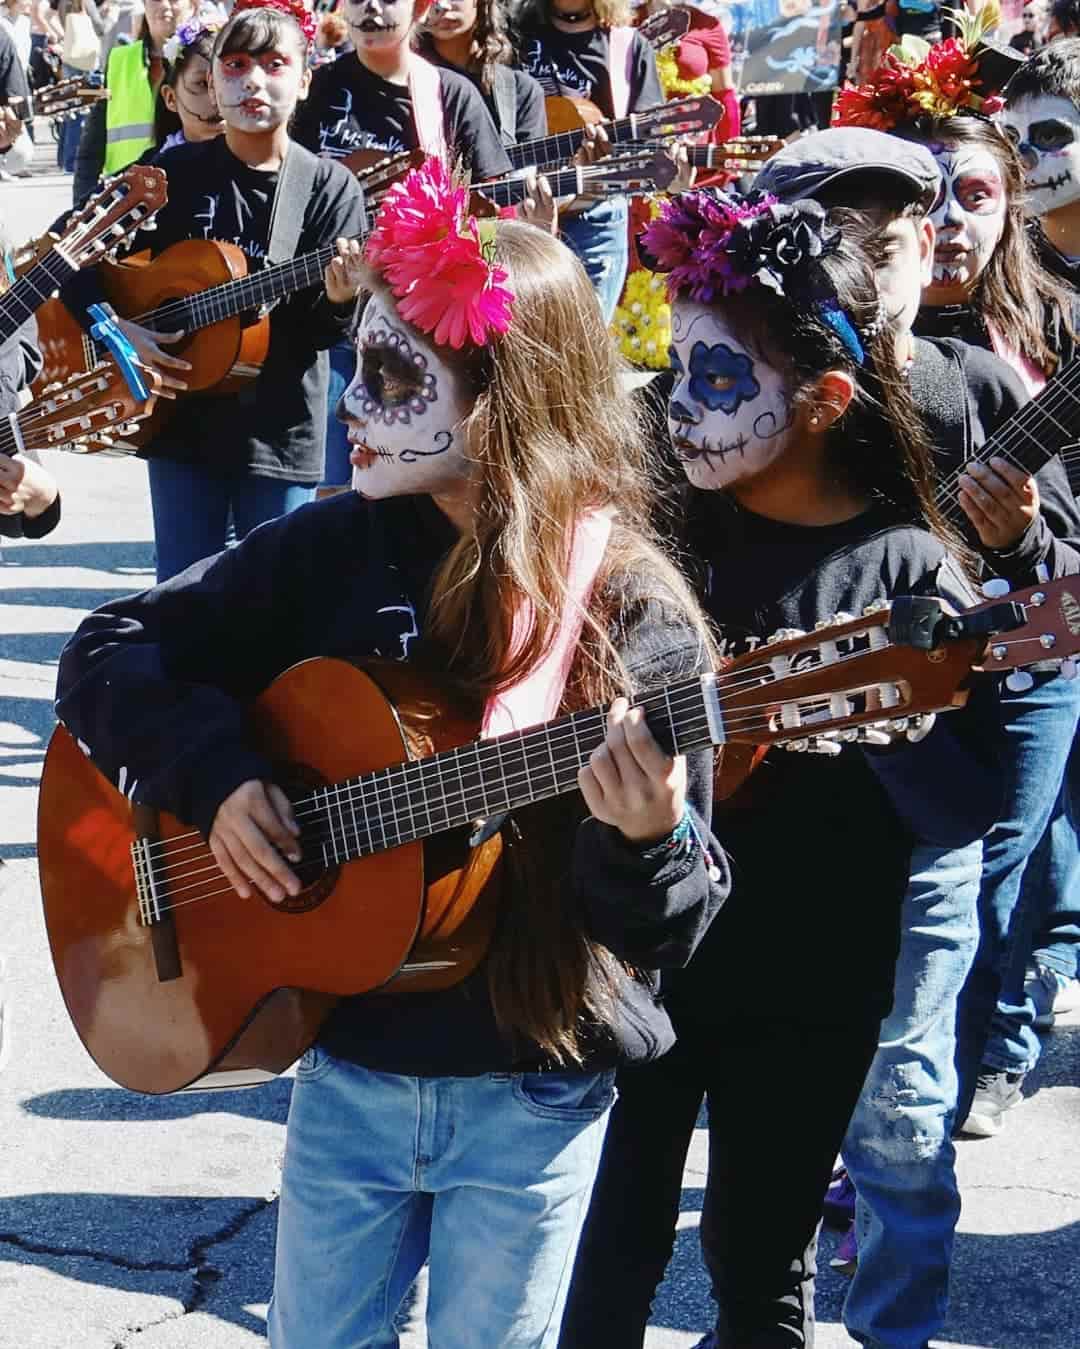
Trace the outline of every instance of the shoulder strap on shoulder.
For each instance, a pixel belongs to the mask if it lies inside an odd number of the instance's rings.
[[[412,51],[409,58],[408,84],[418,145],[428,157],[441,159],[444,163],[448,163],[448,148],[439,69]]]
[[[266,258],[268,263],[282,262],[294,256],[302,230],[308,204],[312,196],[318,163],[318,158],[304,147],[291,140],[279,175],[273,202]]]
[[[517,123],[517,86],[513,71],[510,67],[498,63],[494,68],[493,96],[495,101],[499,132],[504,145],[512,146],[516,143]]]
[[[614,117],[618,119],[626,116],[629,109],[631,88],[631,69],[634,34],[636,30],[631,27],[620,26],[609,29],[609,71]]]

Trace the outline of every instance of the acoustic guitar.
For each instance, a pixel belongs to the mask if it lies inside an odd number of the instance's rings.
[[[185,240],[172,245],[148,263],[106,263],[100,270],[106,297],[120,317],[133,319],[159,332],[182,331],[185,339],[171,348],[193,367],[183,375],[190,393],[213,391],[219,394],[237,391],[256,377],[269,348],[270,322],[267,310],[272,303],[322,282],[325,267],[337,253],[334,243],[248,275],[246,255],[235,245],[209,240]],[[40,308],[38,326],[45,367],[34,389],[92,368],[106,353],[58,299]],[[603,161],[553,177],[554,190],[599,195],[608,192],[652,192],[670,181],[671,165],[667,158],[647,150],[643,155]],[[158,435],[175,401],[161,399],[152,415],[138,424],[130,445],[140,448]],[[524,199],[528,188],[522,179],[507,179],[484,185],[484,195],[498,205],[510,206]]]
[[[112,180],[78,212],[70,218],[61,236],[53,240],[42,258],[22,274],[0,298],[0,345],[4,342],[72,275],[81,268],[98,263],[115,251],[121,242],[149,221],[166,201],[166,177],[159,168],[132,166]],[[46,340],[38,336],[47,362]]]
[[[501,839],[473,832],[476,823],[576,789],[579,769],[606,734],[605,708],[586,709],[527,730],[477,741],[478,717],[408,665],[312,659],[284,671],[251,705],[252,734],[276,764],[300,825],[302,892],[280,904],[237,896],[199,835],[167,813],[134,806],[100,774],[64,727],[54,732],[44,764],[38,821],[41,886],[53,963],[73,1025],[100,1069],[123,1086],[152,1094],[205,1085],[236,1085],[282,1071],[309,1045],[336,999],[373,990],[402,994],[450,987],[479,966],[497,914]],[[639,697],[652,732],[672,751],[685,752],[713,745],[759,747],[837,732],[854,739],[866,723],[963,705],[971,669],[999,668],[1080,648],[1080,607],[1063,582],[950,619],[936,600],[914,599],[807,634],[785,635],[717,672],[683,679]]]

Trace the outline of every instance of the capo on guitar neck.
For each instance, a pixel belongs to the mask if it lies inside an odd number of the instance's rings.
[[[150,391],[142,376],[138,356],[135,349],[117,325],[117,315],[110,304],[94,304],[89,306],[87,312],[95,321],[90,330],[91,337],[107,346],[123,375],[133,396],[141,402],[145,402],[150,396]]]
[[[892,642],[922,650],[933,650],[951,641],[984,638],[1023,627],[1027,620],[1023,605],[1011,601],[984,607],[957,615],[947,614],[940,600],[932,597],[904,596],[892,601],[887,632]]]

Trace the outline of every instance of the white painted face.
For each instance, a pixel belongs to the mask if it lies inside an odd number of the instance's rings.
[[[781,457],[790,442],[795,413],[785,378],[743,345],[722,315],[709,307],[678,298],[672,306],[672,364],[678,378],[669,403],[669,427],[675,451],[692,486],[714,492],[760,475]]]
[[[417,16],[415,0],[345,0],[344,13],[351,39],[357,52],[388,52],[408,41],[413,24]]]
[[[1003,127],[1018,149],[1026,171],[1026,210],[1029,215],[1043,216],[1080,200],[1080,109],[1069,99],[1058,96],[1035,95],[1020,100],[1002,113]]]
[[[1006,192],[998,164],[989,150],[955,145],[932,145],[931,149],[942,175],[942,184],[931,215],[936,234],[932,284],[936,287],[969,290],[986,266],[1002,236],[1007,210]]]
[[[371,499],[417,494],[458,495],[471,476],[461,424],[472,409],[458,374],[445,363],[437,349],[406,327],[386,300],[376,295],[367,302],[357,336],[357,371],[343,397],[336,414],[348,427],[354,490]]]
[[[270,49],[257,54],[240,51],[229,52],[215,59],[213,65],[213,87],[218,108],[227,125],[239,131],[254,133],[271,131],[288,122],[299,99],[305,93],[309,79],[305,54],[301,55],[299,35],[295,43],[282,44],[281,50]]]

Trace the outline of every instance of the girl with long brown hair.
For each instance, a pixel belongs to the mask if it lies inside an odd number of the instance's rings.
[[[686,962],[727,890],[724,858],[709,836],[711,753],[672,755],[625,699],[703,669],[709,643],[687,587],[650,532],[638,423],[586,276],[573,256],[550,236],[517,221],[478,228],[439,164],[432,161],[391,192],[366,252],[369,297],[358,322],[356,376],[343,398],[356,490],[276,522],[170,585],[93,615],[62,657],[60,713],[110,779],[136,781],[135,798],[169,806],[202,829],[236,891],[280,901],[299,890],[293,809],[249,736],[243,701],[295,661],[314,656],[401,659],[449,682],[479,709],[487,736],[607,702],[574,751],[582,797],[525,809],[504,824],[504,889],[493,947],[475,974],[449,991],[345,999],[299,1065],[289,1122],[269,1334],[274,1349],[357,1349],[394,1343],[394,1314],[422,1263],[430,1257],[430,1341],[521,1349],[555,1345],[567,1281],[613,1095],[614,1066],[664,1053],[674,1040],[650,970]]]

